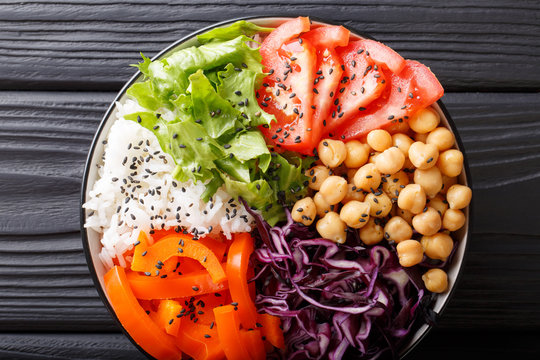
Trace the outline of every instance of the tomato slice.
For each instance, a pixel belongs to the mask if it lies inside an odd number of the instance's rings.
[[[392,124],[399,122],[406,121],[417,111],[430,105],[443,96],[444,91],[441,85],[435,76],[428,67],[416,61],[410,60],[406,60],[406,65],[399,75],[388,73],[387,76],[390,83],[381,97],[368,106],[359,116],[353,119],[336,130],[334,136],[340,137],[347,140],[360,138],[373,129],[384,128]]]
[[[337,88],[343,72],[341,59],[334,49],[339,46],[344,46],[348,44],[350,32],[342,26],[323,26],[312,30],[302,35],[302,39],[307,40],[316,48],[317,58],[316,72],[313,87],[313,107],[312,128],[311,135],[313,146],[316,147],[321,135],[332,105],[333,95]]]
[[[360,112],[381,95],[386,86],[386,77],[384,73],[368,54],[363,45],[363,41],[355,41],[350,43],[345,47],[338,48],[338,55],[342,58],[344,71],[340,82],[340,86],[334,93],[330,93],[333,103],[325,125],[325,132],[331,132],[345,123],[350,119],[358,116]]]
[[[406,64],[404,58],[395,51],[389,47],[381,43],[374,40],[365,39],[359,41],[362,47],[375,63],[392,72],[395,74],[399,74],[404,68]]]
[[[313,95],[312,86],[315,74],[316,59],[315,48],[307,41],[300,39],[290,40],[309,29],[309,19],[300,17],[287,22],[275,29],[263,42],[260,49],[263,64],[270,75],[265,78],[262,88],[258,90],[256,95],[261,106],[268,112],[276,116],[277,123],[273,123],[269,126],[261,126],[261,131],[277,147],[305,154],[309,153],[313,147],[309,132],[311,128]]]

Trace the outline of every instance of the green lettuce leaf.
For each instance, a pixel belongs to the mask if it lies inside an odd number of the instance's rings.
[[[233,154],[235,158],[243,162],[254,159],[259,159],[258,167],[262,172],[266,172],[268,168],[271,159],[270,152],[267,147],[263,135],[257,130],[240,132],[238,135],[229,142],[230,148],[226,151]]]
[[[253,89],[258,89],[262,84],[265,74],[261,72],[252,71],[248,69],[244,69],[238,72],[233,64],[228,64],[223,71],[219,73],[220,82],[218,86],[218,93],[224,98],[235,104],[237,109],[247,116],[251,125],[256,126],[270,123],[275,120],[275,116],[268,113],[262,110],[256,98]]]
[[[213,138],[218,138],[227,133],[232,132],[238,127],[242,125],[238,119],[241,118],[241,114],[237,109],[233,108],[229,101],[218,95],[207,77],[203,73],[201,69],[189,77],[190,82],[191,98],[193,106],[193,114],[196,120],[200,122],[208,134]]]
[[[226,27],[222,27],[213,29],[201,35],[197,36],[198,41],[203,44],[213,41],[228,40],[233,39],[239,36],[243,35],[248,37],[256,34],[262,32],[271,32],[274,28],[261,27],[245,20],[241,20],[234,23]]]

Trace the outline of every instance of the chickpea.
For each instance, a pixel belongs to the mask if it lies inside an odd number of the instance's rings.
[[[390,241],[394,241],[397,243],[412,238],[413,232],[411,226],[402,218],[398,216],[394,216],[388,221],[384,227],[384,235],[386,239]]]
[[[448,204],[444,198],[440,195],[438,195],[427,201],[428,205],[438,211],[441,217],[443,217],[448,209]]]
[[[381,182],[381,176],[379,172],[374,164],[366,164],[358,169],[353,179],[354,185],[361,189],[365,191],[371,191],[371,189],[377,189]]]
[[[316,228],[321,237],[328,239],[341,244],[346,241],[346,224],[340,219],[339,215],[335,212],[328,212],[324,217],[317,221]]]
[[[374,245],[382,241],[384,233],[384,229],[380,224],[379,219],[370,218],[367,224],[359,230],[359,236],[362,242],[367,245]]]
[[[392,203],[389,197],[383,192],[379,192],[376,196],[373,192],[366,195],[364,201],[370,205],[370,215],[378,218],[382,218],[389,214],[392,208]]]
[[[317,215],[321,217],[322,217],[326,214],[331,211],[333,211],[336,209],[337,205],[330,205],[325,199],[323,195],[319,192],[318,192],[313,196],[313,200],[316,206]]]
[[[392,146],[392,137],[387,131],[380,129],[370,131],[367,136],[367,142],[370,147],[375,150],[381,152]]]
[[[402,209],[398,207],[394,207],[392,214],[395,216],[398,216],[404,219],[408,224],[412,226],[412,219],[414,216],[415,215],[411,212],[407,210]]]
[[[461,151],[455,149],[451,149],[443,152],[439,156],[437,165],[443,174],[451,177],[458,176],[461,172],[463,167],[463,163],[464,159]]]
[[[438,113],[433,109],[428,107],[421,110],[414,115],[409,121],[409,125],[411,129],[417,133],[421,134],[425,134],[435,129],[439,125],[440,121],[440,117]]]
[[[331,168],[335,168],[345,161],[347,154],[347,149],[344,143],[340,140],[324,139],[319,143],[318,148],[318,155],[323,164]]]
[[[316,205],[311,197],[307,197],[297,201],[293,207],[291,214],[292,217],[295,222],[299,222],[307,226],[311,225],[315,219],[316,213]]]
[[[349,168],[358,168],[363,165],[367,163],[369,156],[371,150],[369,145],[361,143],[361,142],[356,140],[352,140],[345,143],[347,154],[344,164]]]
[[[418,169],[414,171],[414,183],[421,185],[425,192],[428,197],[433,198],[441,189],[443,184],[442,181],[442,176],[440,170],[435,166],[425,170]]]
[[[420,213],[414,216],[412,220],[412,225],[416,231],[423,235],[432,235],[438,232],[442,226],[442,222],[440,214],[432,207],[428,207],[426,211]]]
[[[409,158],[412,163],[416,168],[424,170],[433,167],[437,162],[439,155],[438,149],[435,145],[431,144],[425,144],[422,142],[417,141],[410,146],[409,151]]]
[[[392,135],[398,133],[407,133],[410,128],[409,124],[401,119],[397,120],[399,121],[394,122],[385,129]]]
[[[462,211],[454,209],[450,209],[445,212],[442,221],[442,227],[450,231],[456,231],[463,227],[466,221],[465,215]]]
[[[396,247],[400,264],[405,267],[410,267],[415,265],[419,263],[423,260],[423,250],[422,246],[419,241],[409,239],[399,242]]]
[[[400,149],[407,158],[408,155],[409,148],[413,143],[415,141],[408,136],[402,133],[397,133],[393,135],[392,136],[392,145]]]
[[[323,182],[330,176],[330,170],[322,165],[316,165],[306,171],[305,175],[310,178],[309,184],[309,188],[313,189],[318,191]]]
[[[369,220],[370,206],[368,203],[354,200],[349,202],[343,206],[340,212],[340,218],[350,227],[357,229],[361,228],[365,226]]]
[[[341,202],[344,204],[348,203],[350,201],[354,200],[359,201],[363,201],[365,197],[364,192],[353,184],[348,184],[348,189],[346,194],[344,198]]]
[[[385,177],[383,181],[383,185],[382,187],[384,192],[390,197],[393,202],[396,202],[401,191],[405,186],[409,184],[409,179],[407,175],[404,171],[399,171],[389,177]]]
[[[347,193],[348,187],[347,181],[343,178],[339,176],[329,176],[323,183],[320,188],[320,193],[330,205],[334,205],[340,202],[345,197]]]
[[[413,137],[416,142],[420,142],[425,143],[427,139],[428,134],[423,134],[415,133]]]
[[[458,180],[457,177],[450,177],[443,174],[442,178],[443,180],[443,185],[441,190],[439,191],[443,194],[446,194],[448,190],[452,185],[457,184]]]
[[[401,209],[408,210],[414,214],[417,214],[421,213],[425,206],[426,202],[426,196],[424,191],[422,187],[418,184],[409,184],[403,189],[399,195],[398,200],[398,205]]]
[[[422,277],[424,284],[429,291],[435,293],[442,293],[447,290],[448,286],[448,279],[447,275],[445,271],[437,268],[434,268],[427,271]]]
[[[405,161],[405,157],[400,149],[396,147],[390,147],[378,155],[375,161],[375,165],[379,171],[379,172],[387,174],[393,174],[399,171],[403,166]]]
[[[438,127],[429,133],[426,139],[426,144],[432,144],[436,146],[440,152],[450,149],[454,145],[455,141],[454,136],[451,131],[444,127]]]
[[[425,255],[432,259],[436,259],[444,261],[449,256],[453,249],[454,244],[452,238],[448,234],[444,233],[437,233],[431,236],[423,236],[421,240]]]
[[[451,209],[462,209],[468,206],[471,200],[472,196],[472,192],[470,188],[466,186],[458,184],[450,186],[446,195],[447,196],[447,200]]]

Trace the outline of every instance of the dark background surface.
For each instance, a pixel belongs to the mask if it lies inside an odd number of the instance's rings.
[[[425,63],[436,73],[447,92],[443,99],[456,123],[470,161],[473,183],[474,218],[464,273],[456,291],[439,324],[413,353],[412,359],[497,358],[535,359],[540,356],[540,171],[540,1],[439,1],[419,0],[385,1],[312,0],[306,1],[279,0],[237,1],[213,0],[176,1],[71,0],[48,2],[39,0],[24,2],[1,0],[0,4],[0,359],[136,359],[143,358],[117,328],[99,298],[90,277],[82,249],[79,228],[79,194],[85,158],[94,133],[108,105],[135,70],[127,65],[138,62],[140,50],[150,57],[180,37],[209,24],[238,16],[283,14],[315,16],[342,23],[373,35],[405,56]]]

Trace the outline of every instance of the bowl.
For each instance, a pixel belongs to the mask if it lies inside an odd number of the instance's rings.
[[[103,277],[107,270],[101,261],[98,255],[101,249],[99,234],[93,230],[85,228],[84,224],[88,214],[82,206],[88,199],[89,192],[98,178],[97,166],[104,152],[103,142],[107,137],[110,128],[116,118],[116,101],[122,102],[127,99],[126,91],[134,83],[142,80],[142,75],[139,70],[123,87],[112,102],[100,123],[91,145],[85,167],[82,184],[80,215],[83,248],[92,278],[101,299],[113,318],[125,334],[138,349],[148,357],[153,358],[144,349],[139,346],[124,328],[116,316],[105,291]],[[466,218],[466,224],[454,234],[458,244],[448,271],[449,288],[445,293],[437,295],[433,305],[433,310],[439,319],[453,294],[462,270],[467,247],[470,222],[471,206],[469,205],[464,211]],[[196,31],[178,40],[154,56],[152,60],[160,59],[177,50],[192,46],[197,44],[196,36],[214,28],[228,25],[239,20],[248,20],[260,26],[274,27],[294,17],[286,16],[252,16],[223,21]],[[449,113],[440,99],[433,107],[439,114],[441,118],[441,123],[452,131],[456,139],[456,148],[464,153],[464,169],[458,178],[460,183],[471,187],[471,179],[467,159],[461,139],[454,123]],[[408,357],[412,351],[430,331],[433,326],[426,324],[421,324],[399,351],[400,358]],[[351,32],[352,37],[360,38],[375,39],[367,34],[346,26]],[[343,25],[321,19],[311,17],[313,24]]]

